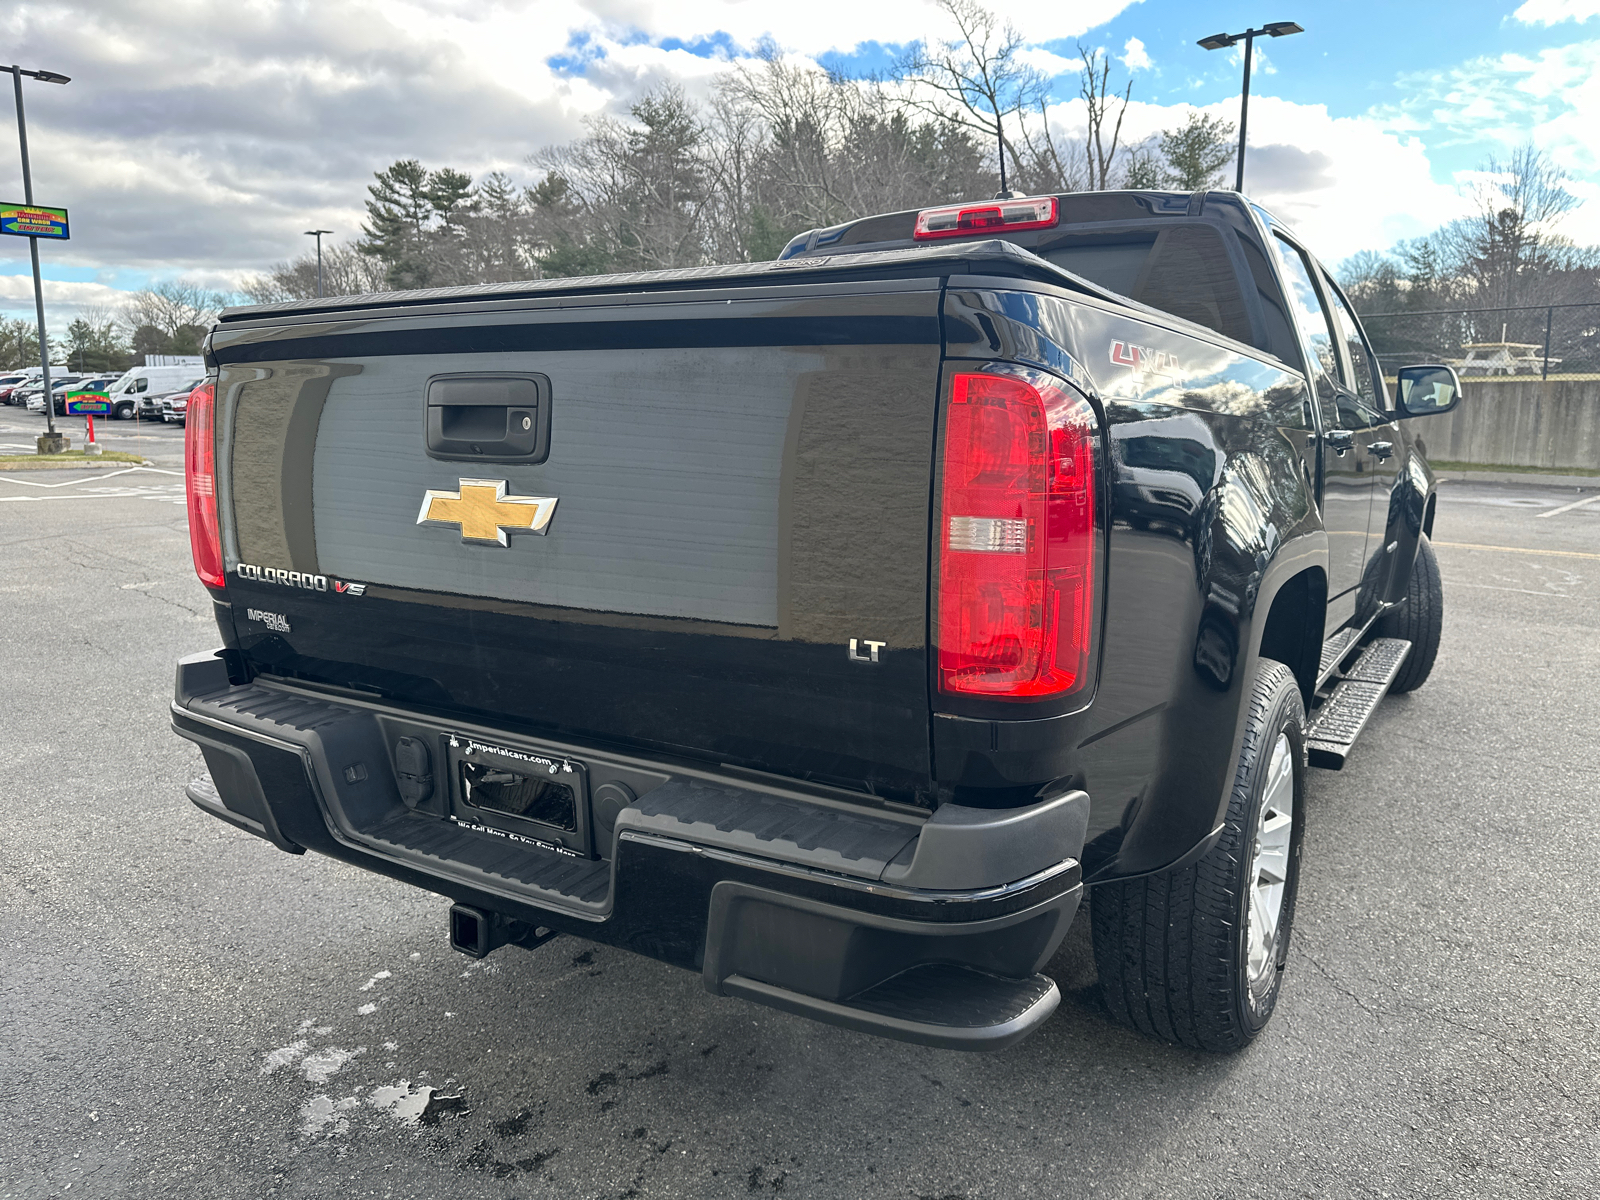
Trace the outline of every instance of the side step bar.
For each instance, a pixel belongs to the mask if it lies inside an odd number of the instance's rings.
[[[1380,638],[1371,642],[1319,708],[1305,738],[1309,765],[1334,770],[1342,769],[1354,745],[1400,670],[1411,648],[1411,642],[1402,639]]]

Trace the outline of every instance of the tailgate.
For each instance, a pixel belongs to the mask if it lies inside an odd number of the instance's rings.
[[[927,533],[940,351],[938,280],[916,279],[869,285],[796,285],[661,297],[552,297],[497,305],[231,322],[217,329],[219,481],[229,600],[241,647],[258,672],[372,692],[409,705],[580,739],[647,748],[925,801],[928,793]]]

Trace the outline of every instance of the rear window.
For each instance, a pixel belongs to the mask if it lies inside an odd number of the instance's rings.
[[[1143,230],[1120,237],[1102,235],[1080,236],[1039,247],[1035,252],[1054,264],[1137,301],[1214,330],[1238,341],[1253,345],[1251,325],[1235,269],[1219,232],[1210,226],[1184,224],[1157,231]]]

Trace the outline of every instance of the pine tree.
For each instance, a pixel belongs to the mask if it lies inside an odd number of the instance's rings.
[[[360,250],[385,262],[387,286],[398,288],[427,287],[431,276],[424,250],[430,220],[436,213],[431,186],[433,176],[415,159],[398,161],[375,175],[376,182],[368,186],[369,197],[365,203],[369,220],[361,226],[364,237],[359,246]]]
[[[1196,191],[1218,186],[1222,179],[1222,168],[1233,159],[1235,152],[1233,137],[1235,126],[1221,118],[1198,112],[1191,112],[1183,126],[1163,132],[1160,139],[1161,152],[1168,165],[1166,180],[1169,186],[1188,191]]]

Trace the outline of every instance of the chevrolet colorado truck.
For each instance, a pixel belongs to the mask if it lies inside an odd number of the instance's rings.
[[[1304,835],[1307,766],[1339,768],[1384,694],[1422,685],[1438,648],[1443,597],[1431,547],[1435,484],[1409,420],[1454,407],[1460,383],[1448,366],[1403,366],[1391,391],[1345,295],[1290,230],[1237,193],[1116,192],[1017,198],[878,216],[798,237],[775,262],[301,301],[227,310],[205,345],[209,375],[187,410],[188,511],[196,572],[212,597],[222,646],[179,662],[171,722],[208,766],[187,792],[196,806],[291,853],[313,850],[449,897],[449,940],[471,956],[568,933],[699,971],[709,991],[853,1029],[949,1049],[998,1049],[1025,1037],[1055,1010],[1060,992],[1044,973],[1085,893],[1101,987],[1112,1017],[1165,1040],[1219,1052],[1245,1046],[1271,1017],[1288,955]]]

